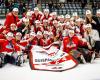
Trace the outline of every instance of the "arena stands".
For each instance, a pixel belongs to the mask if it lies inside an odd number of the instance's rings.
[[[65,1],[64,3],[59,2],[59,0],[57,0],[51,1],[51,6],[49,6],[50,4],[50,0],[41,0],[43,1],[40,0],[37,4],[32,2],[31,0],[30,1],[30,2],[25,1],[27,2],[23,3],[25,2],[14,2],[13,1],[12,6],[7,7],[6,3],[4,2],[1,3],[0,8],[0,18],[6,17],[5,16],[5,14],[10,11],[12,7],[18,7],[20,11],[19,15],[20,13],[20,16],[22,12],[23,13],[28,7],[28,9],[32,9],[33,11],[33,8],[37,6],[39,3],[40,5],[41,10],[46,9],[44,8],[49,8],[50,9],[51,8],[50,12],[51,11],[53,11],[51,12],[56,11],[59,15],[64,14],[62,15],[69,14],[71,15],[73,12],[77,12],[81,17],[85,17],[83,16],[86,10],[88,9],[92,9],[94,16],[96,11],[96,10],[100,8],[100,1],[98,0],[90,0],[89,4],[88,1],[82,0],[83,1],[80,0],[78,3],[78,0],[74,1],[74,0],[72,2],[69,0],[70,1],[66,0]],[[21,5],[22,4],[24,5]]]

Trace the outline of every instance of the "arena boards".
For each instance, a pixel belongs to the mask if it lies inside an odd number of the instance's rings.
[[[43,49],[45,48],[38,46],[32,46],[29,56],[29,60],[31,69],[33,70],[37,70],[52,71],[59,72],[71,69],[77,66],[78,64],[77,60],[73,59],[75,58],[73,57],[67,53],[66,53],[61,50],[57,49],[58,48],[54,46],[50,46],[50,47],[46,49],[47,48]]]

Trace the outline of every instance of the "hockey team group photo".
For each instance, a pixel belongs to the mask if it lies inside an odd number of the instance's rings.
[[[60,72],[69,70],[79,66],[81,64],[85,65],[85,64],[89,63],[90,64],[94,64],[95,60],[100,58],[100,1],[98,0],[0,0],[0,68],[1,70],[9,64],[22,68],[26,66],[23,64],[29,63],[28,66],[29,64],[31,70],[49,71]]]

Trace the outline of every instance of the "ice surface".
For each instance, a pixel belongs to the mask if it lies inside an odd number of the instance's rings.
[[[96,59],[91,65],[91,63],[81,64],[76,67],[76,68],[69,70],[61,72],[55,72],[45,71],[31,70],[28,62],[26,63],[25,63],[24,67],[20,67],[9,64],[5,65],[4,67],[0,69],[0,80],[100,80],[100,58]]]

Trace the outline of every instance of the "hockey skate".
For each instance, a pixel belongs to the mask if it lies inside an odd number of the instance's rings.
[[[84,63],[85,65],[86,61],[83,55],[80,56],[80,57],[83,63]]]
[[[19,55],[17,58],[16,63],[17,66],[22,66],[20,67],[24,66],[24,59],[23,55]]]
[[[92,54],[90,63],[94,63],[93,62],[95,58],[95,50]]]
[[[3,53],[0,53],[0,67],[1,69],[4,65],[5,61],[4,59],[5,57]]]
[[[24,58],[22,53],[18,53],[14,52],[13,51],[12,56],[14,59],[14,63],[12,63],[18,66],[23,66],[24,64]]]

